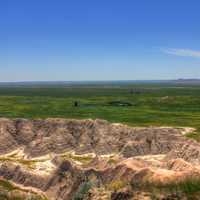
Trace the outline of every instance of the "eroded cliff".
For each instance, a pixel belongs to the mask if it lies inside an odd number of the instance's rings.
[[[100,120],[76,120],[54,119],[38,120],[16,119],[0,119],[0,175],[3,179],[15,184],[20,188],[27,189],[40,195],[50,200],[96,200],[105,199],[120,200],[133,199],[137,200],[148,199],[188,199],[190,195],[186,187],[190,183],[198,185],[200,178],[200,144],[192,140],[186,138],[183,134],[187,129],[164,127],[134,128],[119,124],[111,124],[106,121]]]

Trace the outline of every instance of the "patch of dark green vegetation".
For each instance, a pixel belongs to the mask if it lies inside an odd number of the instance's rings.
[[[195,179],[190,178],[192,179],[188,179],[179,183],[172,183],[168,185],[162,186],[164,187],[160,186],[161,191],[162,189],[166,189],[171,192],[169,193],[172,194],[181,199],[185,196],[189,199],[197,200],[196,196],[197,197],[199,197],[200,193],[200,179],[194,178]]]
[[[135,189],[143,190],[151,193],[153,199],[158,199],[157,197],[161,195],[163,195],[169,199],[175,199],[180,200],[185,199],[185,197],[189,200],[199,200],[200,190],[200,179],[196,177],[197,178],[189,178],[180,182],[176,183],[177,182],[173,182],[166,184],[160,183],[156,184],[148,183],[139,185],[139,187],[133,184],[132,183],[132,188]]]
[[[195,193],[199,193],[200,191],[200,180],[198,179],[191,179],[187,180],[183,182],[182,182],[178,185],[176,186],[182,191],[188,195],[191,195]]]
[[[74,200],[81,200],[85,199],[85,198],[87,195],[89,191],[92,187],[92,183],[89,181],[85,182],[84,182],[79,186],[78,190],[75,195],[73,199]]]
[[[72,87],[61,87],[57,86],[39,87],[8,87],[0,88],[0,117],[21,118],[46,118],[53,117],[70,118],[83,119],[88,118],[97,119],[95,118],[105,119],[111,122],[119,122],[134,126],[182,126],[193,127],[197,129],[196,133],[188,136],[198,140],[199,140],[200,136],[199,132],[200,128],[200,86],[190,85],[155,84],[139,84],[123,85],[106,86],[106,85],[93,86],[91,85]],[[118,106],[120,102],[127,103],[134,106]],[[76,107],[74,102],[78,102]]]

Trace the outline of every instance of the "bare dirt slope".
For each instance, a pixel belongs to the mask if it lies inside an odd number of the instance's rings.
[[[100,120],[76,120],[54,119],[38,120],[16,119],[14,120],[1,118],[0,121],[0,175],[4,180],[8,180],[15,184],[19,187],[27,189],[42,195],[51,200],[96,200],[105,199],[120,200],[133,199],[137,200],[148,199],[190,199],[188,192],[183,186],[190,183],[190,180],[198,182],[200,175],[200,144],[192,140],[187,139],[183,134],[189,129],[164,127],[134,128],[118,124],[111,124],[106,121]],[[176,193],[171,192],[171,188],[176,188]],[[195,194],[192,198],[196,198],[199,194]]]

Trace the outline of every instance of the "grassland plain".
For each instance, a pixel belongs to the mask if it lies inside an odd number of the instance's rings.
[[[196,139],[200,139],[198,132],[200,132],[200,86],[190,85],[155,84],[128,84],[126,85],[94,85],[76,86],[70,87],[62,86],[30,87],[32,86],[16,87],[0,87],[0,117],[19,118],[43,118],[56,117],[81,119],[88,118],[97,119],[95,118],[105,119],[111,122],[118,122],[134,126],[180,126],[193,127],[197,129],[197,132],[190,135]],[[133,106],[118,106],[108,104],[113,101],[129,102]],[[78,107],[74,107],[74,101],[78,101]]]

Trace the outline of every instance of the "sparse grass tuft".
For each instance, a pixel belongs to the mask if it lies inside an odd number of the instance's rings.
[[[199,142],[200,142],[200,129],[196,130],[195,132],[189,133],[185,136],[191,139],[193,139]]]
[[[115,159],[111,158],[108,160],[108,164],[113,165],[111,164],[116,164],[118,161]]]
[[[106,186],[107,189],[113,191],[117,191],[124,188],[128,185],[128,182],[126,182],[122,180],[115,180],[113,181],[107,185]]]
[[[60,156],[64,159],[75,161],[77,161],[83,164],[89,164],[93,159],[93,157],[89,155],[75,155],[71,153],[67,153]]]

